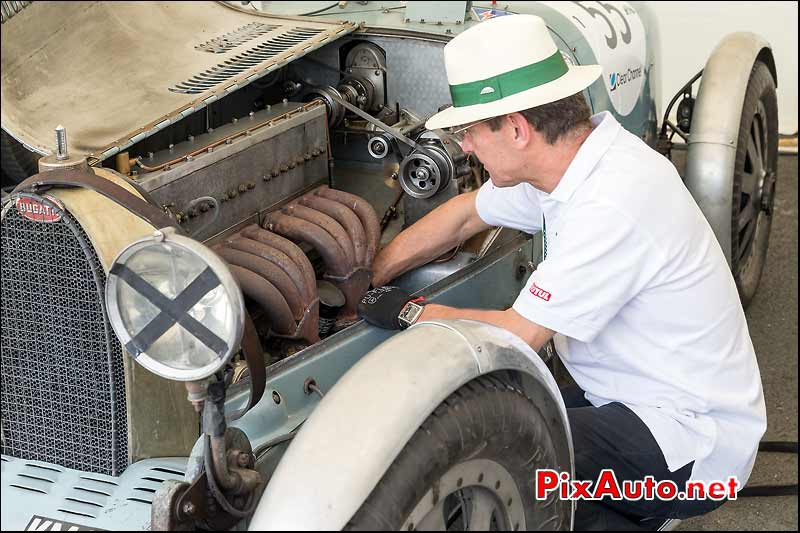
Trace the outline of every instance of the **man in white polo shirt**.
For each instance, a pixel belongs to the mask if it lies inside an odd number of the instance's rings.
[[[369,322],[384,327],[404,328],[419,319],[468,318],[495,324],[516,333],[537,351],[553,337],[560,357],[579,388],[564,391],[574,443],[577,479],[594,481],[602,468],[613,468],[619,480],[670,479],[682,490],[686,480],[723,481],[736,475],[741,489],[752,471],[759,441],[766,428],[766,415],[759,370],[734,281],[714,234],[672,164],[604,112],[592,117],[582,93],[600,74],[600,66],[567,67],[540,17],[517,15],[485,21],[452,40],[445,48],[445,63],[454,105],[429,119],[428,129],[447,128],[460,137],[464,151],[475,153],[492,177],[479,191],[460,195],[435,210],[395,238],[375,259],[373,285],[379,287],[409,269],[424,264],[490,226],[504,226],[532,233],[544,229],[545,256],[510,309],[503,311],[459,309],[428,303],[419,310],[399,288],[380,287],[361,303],[360,314]],[[707,512],[722,503],[713,501],[621,501],[579,502],[575,529],[642,527],[644,517],[682,518]]]

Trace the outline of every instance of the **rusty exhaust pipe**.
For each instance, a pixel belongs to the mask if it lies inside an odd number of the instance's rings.
[[[323,258],[333,278],[345,279],[351,273],[352,267],[344,250],[336,240],[323,228],[305,220],[282,213],[273,212],[267,216],[264,223],[266,229],[296,240],[308,242],[318,251]]]
[[[243,229],[238,235],[254,240],[271,247],[284,253],[295,263],[302,273],[302,280],[303,284],[306,288],[305,292],[311,296],[310,301],[317,297],[316,280],[316,276],[313,267],[304,252],[293,242],[281,236],[261,228],[256,223]]]
[[[327,186],[322,186],[312,192],[312,194],[335,201],[346,206],[356,213],[362,224],[366,234],[367,240],[367,251],[364,265],[370,268],[378,247],[381,233],[379,221],[375,212],[371,205],[365,200],[355,195],[342,191],[331,189]]]
[[[231,272],[239,284],[244,294],[251,298],[259,304],[267,317],[272,331],[280,335],[288,336],[293,334],[295,330],[295,323],[292,317],[292,313],[286,301],[279,291],[269,282],[257,274],[239,266],[229,265]]]
[[[364,228],[356,213],[341,203],[313,194],[309,194],[300,199],[301,204],[325,214],[337,221],[347,232],[353,244],[355,251],[355,260],[354,264],[357,266],[370,266],[366,264],[367,248],[366,236]]]
[[[290,310],[290,316],[295,320],[301,320],[304,314],[305,306],[297,289],[290,277],[276,265],[253,254],[222,246],[215,249],[216,253],[231,265],[241,267],[260,276],[279,291]]]
[[[333,218],[317,210],[295,203],[284,207],[281,211],[286,214],[292,216],[305,220],[322,228],[332,236],[343,249],[348,262],[348,268],[352,270],[355,266],[355,252],[354,245],[347,231]]]
[[[238,234],[223,242],[226,247],[255,255],[276,265],[291,279],[300,294],[304,306],[308,306],[315,297],[314,293],[311,292],[311,288],[306,285],[303,274],[295,262],[286,254],[270,246]]]

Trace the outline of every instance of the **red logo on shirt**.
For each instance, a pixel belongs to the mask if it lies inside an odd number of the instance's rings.
[[[530,288],[530,292],[534,295],[548,302],[551,298],[551,293],[541,288],[536,285],[535,280]]]

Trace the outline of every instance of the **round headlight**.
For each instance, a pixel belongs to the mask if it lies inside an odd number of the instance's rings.
[[[113,328],[127,352],[147,369],[165,378],[182,381],[201,380],[216,373],[239,347],[244,323],[244,304],[241,292],[225,263],[205,246],[170,229],[155,232],[154,236],[134,242],[119,254],[111,267],[106,284],[106,301],[109,318]]]

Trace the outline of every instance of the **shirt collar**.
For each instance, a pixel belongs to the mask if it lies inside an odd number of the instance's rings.
[[[600,160],[608,150],[617,136],[621,126],[609,111],[604,111],[590,117],[593,128],[592,132],[583,143],[556,187],[549,195],[550,200],[567,203],[578,188],[586,179]]]

